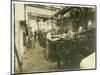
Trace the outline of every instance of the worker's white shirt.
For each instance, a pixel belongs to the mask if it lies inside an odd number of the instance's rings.
[[[50,40],[51,38],[52,37],[50,32],[48,33],[47,34],[46,39]]]
[[[80,64],[80,69],[91,69],[95,68],[95,53],[92,54],[82,60]]]

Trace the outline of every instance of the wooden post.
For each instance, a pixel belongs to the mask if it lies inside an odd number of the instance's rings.
[[[52,19],[52,30],[53,28],[53,17]]]
[[[37,26],[38,32],[39,34],[39,29],[38,18],[37,19]]]
[[[26,4],[24,4],[24,19],[26,23]]]
[[[16,55],[19,67],[20,71],[21,73],[22,71],[21,64],[18,54],[16,46],[14,44],[14,52]]]

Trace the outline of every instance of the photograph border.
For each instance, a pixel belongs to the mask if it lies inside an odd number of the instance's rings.
[[[11,73],[12,75],[21,74],[30,74],[41,73],[45,73],[58,72],[64,72],[77,71],[81,71],[92,70],[96,70],[97,68],[97,5],[89,5],[85,4],[87,5],[83,4],[75,4],[65,3],[61,3],[49,2],[35,1],[31,1],[17,0],[11,0],[11,4],[10,5],[11,9],[10,13],[11,17],[10,15],[11,29],[11,31],[10,29],[11,33],[11,60],[10,59],[11,63],[10,66],[11,64]],[[73,5],[78,6],[76,5],[81,6],[94,6],[95,8],[95,24],[96,28],[95,32],[96,30],[94,38],[95,37],[96,37],[95,40],[96,43],[95,46],[96,44],[95,48],[96,46],[95,54],[96,52],[95,57],[95,68],[91,69],[80,69],[76,70],[78,69],[73,70],[71,69],[67,70],[65,69],[59,70],[49,71],[49,70],[46,72],[33,72],[25,73],[27,72],[23,73],[25,72],[19,73],[15,73],[15,66],[14,69],[14,74],[12,71],[13,67],[12,69],[12,52],[13,50],[12,43],[13,45],[12,40],[13,40],[12,36],[16,33],[12,34],[13,31],[16,32],[15,31],[15,24],[14,26],[14,30],[13,30],[12,29],[12,24],[13,26],[12,21],[12,11],[14,11],[12,7],[13,1],[18,2],[23,2],[36,3],[42,3],[46,4],[44,3],[51,4],[56,4],[60,5],[58,4],[67,5]],[[14,66],[15,64],[15,56],[14,58]],[[15,42],[15,41],[14,40],[14,42]]]

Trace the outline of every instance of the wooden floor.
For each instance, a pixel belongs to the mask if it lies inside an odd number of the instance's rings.
[[[24,54],[21,62],[22,62],[22,71],[25,72],[45,72],[53,70],[57,70],[57,65],[55,61],[55,63],[49,62],[51,61],[46,60],[45,56],[44,52],[45,53],[44,51],[45,49],[41,47],[40,46],[38,42],[35,43],[35,48],[34,49],[26,50]]]

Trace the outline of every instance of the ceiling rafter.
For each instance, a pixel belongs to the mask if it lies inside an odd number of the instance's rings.
[[[54,11],[59,11],[61,9],[56,7],[43,5],[35,4],[26,4],[26,6],[35,7],[44,9]]]

